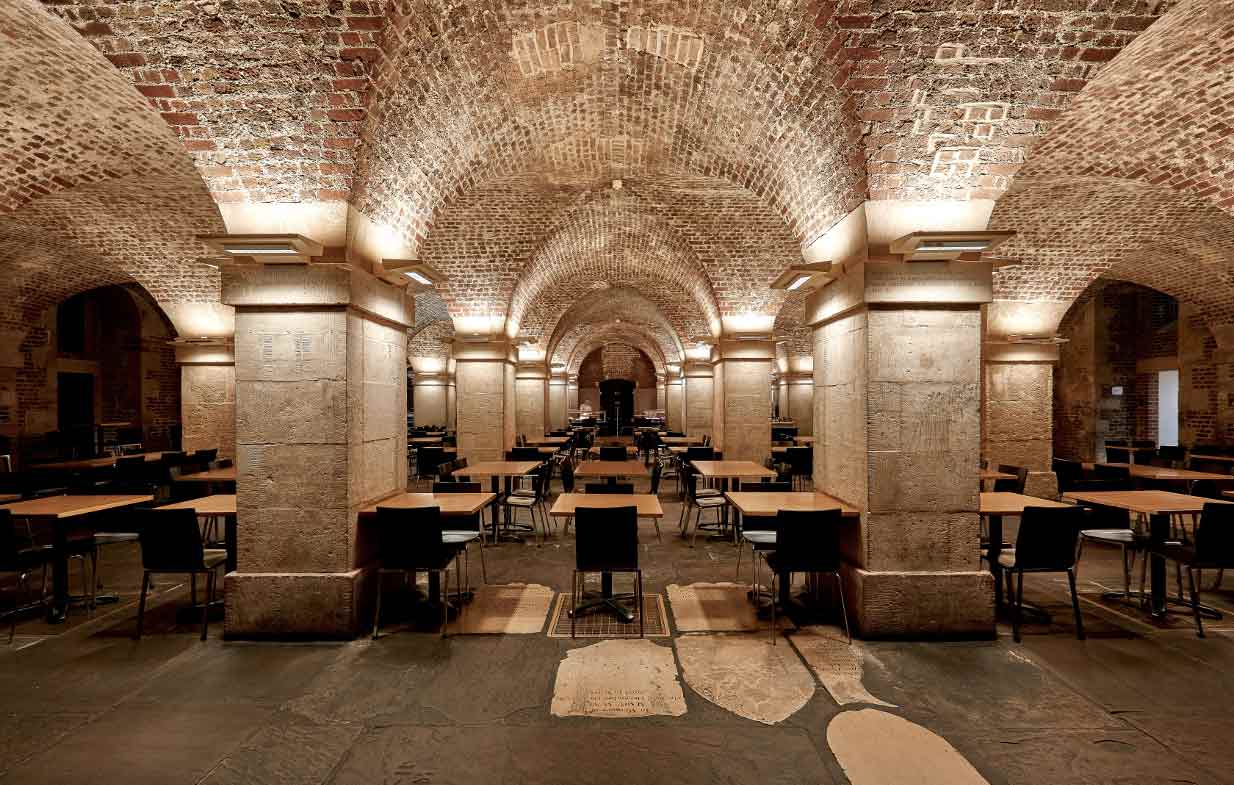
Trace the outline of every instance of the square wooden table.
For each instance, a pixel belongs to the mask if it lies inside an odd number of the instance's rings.
[[[529,438],[527,441],[529,446],[560,446],[565,444],[572,437],[562,436],[542,436],[544,437]]]
[[[197,482],[214,483],[235,482],[237,477],[236,474],[236,466],[232,466],[222,467],[188,474],[184,474],[177,478],[177,482]]]
[[[839,508],[844,517],[860,517],[859,509],[827,494],[807,492],[737,492],[725,493],[726,498],[742,516],[763,517],[775,517],[780,510],[801,511],[821,511]]]
[[[795,436],[794,439],[795,444],[804,446],[807,445],[812,445],[814,442],[814,436]]]
[[[708,478],[726,481],[730,479],[736,480],[753,478],[776,477],[776,472],[751,461],[727,460],[698,460],[691,462],[701,475]]]
[[[224,539],[227,555],[226,572],[234,572],[237,568],[237,529],[236,494],[214,494],[196,499],[160,506],[156,509],[192,509],[198,517],[221,517],[224,521]]]
[[[701,446],[702,442],[701,437],[692,437],[688,436],[682,437],[674,437],[661,435],[661,442],[668,446]]]
[[[1218,481],[1225,480],[1234,481],[1234,476],[1225,474],[1140,464],[1102,462],[1095,465],[1123,468],[1127,468],[1132,478],[1159,482],[1185,482],[1189,491],[1194,482],[1201,480],[1211,480]]]
[[[480,478],[491,478],[491,492],[497,496],[497,500],[501,500],[503,490],[501,481],[504,477],[504,492],[507,496],[512,490],[513,478],[530,474],[544,463],[537,461],[482,461],[470,466],[458,469],[452,472],[453,477]],[[502,532],[503,515],[501,506],[497,505],[494,510],[493,521],[494,543],[498,542]]]
[[[1150,526],[1150,546],[1157,547],[1166,541],[1170,533],[1170,519],[1172,515],[1200,513],[1206,503],[1228,503],[1223,501],[1160,490],[1138,490],[1132,491],[1070,492],[1064,497],[1086,504],[1115,508],[1149,516]],[[1166,570],[1164,557],[1153,555],[1150,561],[1151,587],[1151,611],[1154,616],[1163,616],[1167,611],[1166,582]]]
[[[1013,480],[1017,479],[1016,475],[989,469],[981,469],[979,472],[979,477],[981,481],[1008,480]]]
[[[118,457],[130,458],[139,456],[144,458],[147,463],[158,462],[162,457],[165,451],[156,451],[122,456],[114,456],[36,464],[30,468],[37,469],[63,471],[85,471],[102,468],[114,467]]]
[[[497,499],[496,494],[491,492],[472,493],[399,493],[381,500],[361,509],[358,514],[365,516],[375,515],[378,507],[402,509],[415,509],[438,507],[442,516],[451,517],[469,517],[477,514]]]
[[[1025,507],[1065,508],[1071,505],[1047,499],[1011,492],[981,492],[979,499],[979,514],[987,519],[988,532],[987,561],[995,582],[996,608],[1002,606],[1002,570],[998,560],[1003,541],[1003,516],[1015,516],[1022,515]]]
[[[437,436],[426,436],[424,437],[419,437],[409,438],[407,443],[415,445],[424,445],[433,446],[442,444],[443,440],[443,437]]]
[[[18,501],[22,498],[20,494],[0,494],[0,504],[5,504]]]
[[[152,501],[153,497],[148,495],[72,495],[52,496],[0,505],[1,509],[9,509],[13,517],[31,520],[48,521],[53,524],[54,545],[53,554],[53,600],[48,610],[48,622],[53,623],[62,623],[70,600],[68,592],[67,528],[70,522],[86,523],[93,514],[131,507]]]
[[[641,461],[634,460],[620,461],[609,461],[594,460],[581,463],[575,469],[575,478],[607,478],[622,477],[639,478],[649,476],[647,468]]]

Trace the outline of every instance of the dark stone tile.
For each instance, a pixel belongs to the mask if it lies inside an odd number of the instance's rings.
[[[276,724],[263,729],[250,738],[240,749],[224,758],[204,780],[202,785],[314,785],[326,781],[333,770],[363,731],[363,727],[355,724],[308,725],[304,724]]]
[[[90,720],[90,715],[78,713],[50,714],[19,714],[5,713],[0,715],[0,775],[40,752],[51,747]]]

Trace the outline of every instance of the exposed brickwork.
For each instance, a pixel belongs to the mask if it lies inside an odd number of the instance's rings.
[[[408,358],[431,358],[444,361],[449,359],[452,351],[451,346],[455,332],[451,321],[435,321],[416,332],[408,339],[407,352]]]
[[[625,323],[605,322],[581,324],[566,334],[553,357],[553,362],[565,363],[569,373],[578,373],[581,364],[593,351],[609,342],[620,342],[638,349],[648,356],[656,372],[664,373],[666,369],[666,360],[660,352],[654,337],[638,326]]]
[[[656,348],[647,350],[662,366],[664,362],[680,362],[682,358],[681,343],[674,329],[657,306],[634,289],[626,287],[602,287],[582,296],[557,322],[556,328],[548,343],[548,355],[554,363],[570,364],[578,346],[606,336],[612,329],[623,328],[627,334],[637,332],[640,337],[635,345],[642,346],[648,342]]]
[[[588,353],[580,364],[578,372],[579,387],[593,387],[601,381],[612,379],[622,379],[636,382],[640,388],[654,388],[656,383],[656,372],[651,360],[643,351],[626,343],[616,342],[607,342]]]

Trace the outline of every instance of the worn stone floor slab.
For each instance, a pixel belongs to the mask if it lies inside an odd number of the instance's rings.
[[[685,713],[686,705],[679,681],[672,649],[646,640],[613,640],[570,651],[558,668],[551,708],[553,716],[620,717],[639,717],[657,715],[678,716]]]
[[[843,631],[836,627],[822,626],[809,626],[792,633],[789,640],[834,700],[841,705],[860,703],[894,707],[870,693],[863,683],[865,648],[860,641],[849,642]]]
[[[781,722],[802,708],[816,692],[813,678],[792,647],[784,640],[774,647],[766,634],[729,634],[703,635],[695,634],[676,638],[675,643],[686,683],[704,698],[742,717],[766,724]]]
[[[675,627],[680,632],[721,631],[750,632],[765,628],[768,623],[760,621],[757,616],[757,610],[747,597],[748,585],[725,582],[717,583],[696,583],[685,585],[671,584],[665,589]]]
[[[852,785],[989,785],[986,779],[947,741],[931,731],[894,714],[874,709],[859,709],[842,712],[832,719],[826,730],[827,743]]]
[[[482,585],[477,589],[474,600],[466,606],[465,612],[449,626],[449,635],[507,634],[538,634],[543,630],[555,593],[551,587],[535,584]]]

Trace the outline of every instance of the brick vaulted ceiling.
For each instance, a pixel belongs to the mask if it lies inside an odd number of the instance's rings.
[[[53,302],[64,293],[46,282],[66,254],[77,272],[64,287],[137,280],[164,303],[217,299],[217,280],[193,262],[192,235],[222,229],[215,203],[346,202],[450,275],[434,296],[422,296],[420,330],[449,317],[457,328],[496,322],[564,363],[620,323],[654,363],[675,362],[685,343],[745,314],[763,317],[799,351],[809,346],[795,321],[801,303],[767,289],[766,283],[847,213],[867,199],[999,199],[993,225],[1022,232],[1007,252],[1026,263],[999,275],[998,297],[1010,300],[1070,299],[1101,272],[1122,275],[1203,303],[1219,319],[1226,290],[1194,285],[1195,274],[1229,284],[1229,253],[1212,235],[1225,230],[1231,205],[1228,113],[1234,0],[280,0],[45,0],[12,0],[3,7],[0,54],[0,263],[30,302]]]

